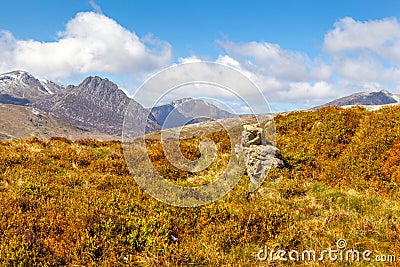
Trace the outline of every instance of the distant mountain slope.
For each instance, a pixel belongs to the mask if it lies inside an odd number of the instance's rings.
[[[129,122],[134,124],[147,117],[145,132],[152,132],[160,129],[162,124],[166,129],[209,120],[215,120],[234,117],[234,115],[211,104],[202,99],[185,98],[153,108],[150,112],[138,103],[130,98],[111,81],[97,77],[88,77],[77,86],[70,85],[65,88],[53,82],[46,80],[40,80],[25,71],[14,71],[0,75],[0,103],[24,106],[29,106],[37,110],[55,117],[74,127],[90,132],[98,132],[114,136],[121,136],[124,117],[128,115]],[[138,127],[132,127],[132,136],[143,133]],[[124,114],[129,104],[129,114]],[[6,116],[12,121],[12,116]],[[144,125],[140,123],[136,125]]]
[[[172,101],[171,104],[182,114],[187,117],[191,118],[206,117],[210,117],[215,119],[230,118],[235,116],[227,111],[221,109],[216,106],[205,101],[201,99],[183,98],[178,100]]]
[[[4,74],[0,74],[0,103],[22,105],[24,105],[43,95],[50,95],[61,92],[64,88],[58,85],[53,82],[46,80],[39,80],[27,72],[23,71],[12,71]]]
[[[93,138],[101,140],[116,140],[118,137],[95,132],[88,132],[73,126],[51,115],[45,114],[31,107],[15,106],[17,105],[0,104],[0,139],[6,139],[27,138],[34,136],[45,139],[52,137],[65,137],[71,140],[86,138]]]
[[[138,103],[126,96],[124,92],[118,88],[118,86],[107,79],[103,79],[99,77],[88,77],[82,83],[77,86],[69,86],[64,90],[61,93],[43,97],[31,104],[36,108],[45,111],[73,125],[89,131],[95,131],[105,133],[111,135],[121,135],[123,121],[127,105],[132,101],[131,105],[134,106],[133,113],[133,117],[147,116],[147,111]],[[155,120],[152,116],[148,121],[147,129],[150,131],[161,129]]]
[[[364,92],[357,93],[344,97],[334,100],[322,106],[340,106],[361,105],[383,105],[392,104],[400,102],[400,96],[389,92],[385,90],[380,91]]]
[[[191,121],[192,121],[192,119],[185,116],[176,109],[175,108],[172,104],[164,104],[166,105],[157,106],[151,109],[151,113],[154,117],[160,126],[161,125],[164,129],[167,128],[172,128],[184,125]]]
[[[158,106],[152,108],[151,112],[156,119],[159,124],[166,128],[171,128],[185,125],[186,124],[191,124],[212,119],[216,119],[231,118],[235,116],[227,111],[221,109],[216,106],[205,101],[205,100],[200,99],[184,98],[182,99],[176,100],[166,104]]]

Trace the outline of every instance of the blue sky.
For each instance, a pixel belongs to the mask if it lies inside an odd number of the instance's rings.
[[[307,108],[350,93],[367,90],[387,89],[400,94],[400,84],[396,79],[400,73],[400,1],[189,1],[110,1],[59,0],[55,1],[8,1],[2,4],[3,11],[0,20],[0,72],[16,69],[24,69],[39,77],[52,79],[64,84],[77,83],[87,75],[97,74],[109,78],[130,92],[152,74],[172,64],[202,59],[227,64],[242,71],[258,85],[269,98],[273,111]],[[69,60],[75,56],[81,59],[76,61]],[[113,59],[119,60],[113,67]],[[131,62],[120,63],[125,59]]]

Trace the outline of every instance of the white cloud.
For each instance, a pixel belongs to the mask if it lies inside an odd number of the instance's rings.
[[[295,82],[289,83],[289,87],[288,90],[282,90],[278,92],[279,99],[283,100],[287,99],[288,100],[295,100],[301,98],[298,96],[302,96],[301,99],[313,100],[316,101],[327,98],[327,97],[331,97],[335,95],[332,84],[328,83],[324,81],[320,81],[318,82]]]
[[[327,33],[324,40],[324,47],[330,52],[335,53],[349,51],[357,51],[366,50],[375,53],[383,59],[393,63],[400,63],[400,25],[396,18],[386,18],[381,20],[365,21],[367,22],[356,21],[348,16],[337,21],[334,25],[335,28]]]
[[[348,18],[343,18],[334,24],[334,29],[326,33],[323,44],[322,57],[312,58],[304,53],[287,50],[276,44],[261,42],[236,43],[229,41],[215,41],[225,51],[218,56],[215,62],[229,66],[238,70],[253,81],[261,90],[267,99],[278,106],[295,106],[299,108],[307,108],[324,103],[329,100],[359,91],[387,89],[394,91],[400,87],[399,79],[400,75],[400,25],[396,19],[390,18],[379,20],[363,22]],[[211,77],[223,80],[228,78],[207,69],[199,69],[198,72],[204,72],[204,77]],[[179,63],[197,62],[202,59],[194,55],[187,58],[178,58]],[[181,95],[190,94],[196,95],[200,91],[193,89],[181,90]],[[225,97],[227,102],[233,99],[219,93],[215,89],[214,96]],[[246,88],[239,88],[237,92],[247,97]],[[213,89],[208,91],[213,93]]]
[[[178,62],[181,64],[188,63],[199,62],[203,61],[198,57],[193,55],[194,56],[186,57],[187,58],[180,57],[178,58]]]
[[[193,81],[208,81],[218,83],[229,87],[235,94],[230,93],[223,89],[215,86],[199,85],[192,85],[179,88],[178,90],[168,93],[167,101],[184,97],[213,97],[227,103],[238,112],[249,112],[245,103],[252,103],[251,105],[254,109],[259,111],[268,112],[268,107],[265,103],[264,97],[272,103],[277,102],[280,110],[285,106],[278,103],[287,103],[298,108],[308,108],[323,103],[325,99],[337,96],[333,86],[329,81],[317,80],[310,80],[298,81],[298,79],[290,79],[290,77],[275,77],[275,75],[260,71],[264,66],[253,63],[239,62],[242,58],[238,57],[234,58],[229,55],[220,55],[215,61],[215,63],[225,65],[239,71],[233,71],[216,69],[213,65],[191,65],[190,71],[185,72],[175,73],[173,69],[155,84],[147,85],[148,88],[155,88],[158,90],[144,90],[139,94],[135,96],[139,101],[145,103],[149,100],[154,99],[162,95],[166,88],[171,88],[175,85],[180,83],[182,79],[191,80],[190,75],[195,74]],[[201,61],[195,56],[179,59],[179,63],[193,63]],[[241,78],[240,73],[250,79],[259,89],[249,87],[248,80]]]
[[[400,72],[400,68],[393,65],[389,66],[380,61],[379,58],[371,57],[365,54],[362,54],[355,58],[343,56],[334,56],[334,65],[337,72],[342,78],[346,78],[355,82],[363,81],[364,82],[377,82],[390,83],[394,84],[399,83]]]
[[[247,77],[239,72],[237,68],[225,67],[219,62],[204,62],[199,63],[195,58],[181,59],[184,64],[180,65],[176,65],[159,73],[148,80],[138,89],[133,97],[142,104],[149,107],[159,102],[165,102],[185,97],[214,99],[222,102],[239,112],[244,110],[243,107],[249,106],[258,113],[267,113],[270,111],[262,93]]]
[[[83,12],[78,14],[67,23],[65,31],[58,33],[59,39],[54,42],[42,42],[31,40],[16,40],[10,32],[0,32],[0,66],[2,71],[17,69],[25,69],[37,75],[55,79],[67,77],[77,74],[86,74],[92,72],[100,72],[112,74],[131,73],[149,72],[169,64],[172,58],[172,48],[169,43],[147,36],[141,39],[134,33],[124,28],[113,20],[101,14],[90,12]]]
[[[334,24],[334,29],[330,31],[325,35],[324,42],[324,48],[332,59],[334,68],[341,78],[348,80],[349,86],[352,82],[356,84],[364,84],[368,87],[374,87],[378,84],[384,84],[392,89],[399,87],[400,67],[400,24],[396,18],[385,18],[380,20],[364,21],[356,21],[351,18],[347,17],[339,20]]]
[[[386,89],[396,92],[400,91],[400,24],[395,17],[363,22],[349,18],[343,18],[336,22],[333,29],[325,34],[322,53],[323,58],[311,58],[306,54],[295,51],[286,50],[277,44],[262,42],[234,43],[229,41],[216,41],[224,49],[226,54],[218,57],[217,61],[239,69],[259,86],[267,98],[272,102],[291,103],[295,104],[300,108],[305,108],[326,102],[330,99],[361,91]]]
[[[245,68],[252,69],[256,72],[269,76],[273,76],[279,79],[291,81],[302,81],[311,79],[318,80],[326,80],[330,79],[331,73],[329,66],[317,60],[312,60],[305,54],[298,52],[294,52],[283,49],[277,44],[275,44],[264,42],[253,42],[237,44],[229,41],[218,41],[217,43],[225,50],[228,55],[241,63]]]
[[[311,59],[306,55],[301,53],[289,51],[282,48],[278,45],[264,42],[254,42],[237,44],[232,42],[222,42],[218,42],[224,49],[227,55],[220,55],[216,62],[228,65],[239,70],[257,85],[269,101],[278,101],[296,103],[302,107],[309,107],[313,103],[335,96],[335,91],[331,82],[332,70],[330,66],[317,59]],[[246,89],[242,88],[245,94]]]
[[[9,64],[12,60],[13,55],[12,51],[14,50],[15,46],[15,40],[11,33],[7,31],[0,31],[0,56],[1,54],[0,63],[0,70],[8,70],[9,68]]]
[[[400,22],[395,18],[385,18],[380,20],[360,21],[347,17],[339,20],[333,25],[333,29],[325,34],[320,58],[313,58],[303,52],[287,50],[277,44],[262,42],[235,43],[228,40],[215,41],[223,51],[214,61],[238,70],[256,84],[268,100],[278,106],[282,103],[300,108],[306,108],[326,102],[330,99],[359,91],[385,89],[400,92]],[[101,13],[101,9],[94,0],[89,0],[92,7],[96,12],[85,12],[79,13],[67,23],[65,30],[58,34],[58,39],[53,42],[41,42],[33,40],[17,40],[9,31],[0,31],[0,72],[16,69],[28,70],[35,75],[56,80],[97,72],[112,77],[133,76],[139,82],[144,81],[149,74],[174,63],[191,63],[203,60],[198,54],[189,57],[173,59],[172,48],[168,42],[154,38],[151,34],[141,37]],[[169,85],[173,86],[175,81],[181,81],[184,74],[188,80],[195,72],[198,79],[218,81],[236,88],[234,91],[248,98],[251,93],[244,85],[243,80],[237,80],[237,72],[217,72],[213,66],[205,67],[193,67],[188,73],[178,73],[170,72],[160,82],[161,86]],[[202,85],[202,89],[193,85],[176,91],[174,97],[197,96],[204,94],[217,97],[233,104],[234,95],[214,87]],[[160,92],[150,88],[139,100],[155,99]]]

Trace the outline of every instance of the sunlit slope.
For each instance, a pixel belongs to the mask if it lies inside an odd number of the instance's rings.
[[[260,266],[256,253],[265,247],[292,250],[335,248],[337,239],[346,238],[348,248],[373,251],[373,255],[400,255],[400,209],[399,200],[400,108],[392,108],[371,112],[361,109],[324,108],[316,111],[291,113],[276,116],[277,142],[288,168],[270,171],[268,178],[255,195],[248,196],[248,178],[244,175],[234,190],[217,202],[197,208],[179,208],[166,205],[151,198],[139,188],[128,171],[120,143],[85,140],[74,142],[63,139],[44,141],[37,139],[6,141],[0,143],[0,266],[64,265],[111,266],[135,265],[144,266]],[[319,261],[277,263],[284,266],[348,266],[346,262],[325,261]],[[188,138],[182,142],[181,147],[185,156],[195,158],[199,154],[196,145],[199,140]],[[218,131],[207,133],[220,144],[221,154],[228,153],[226,135]],[[154,165],[165,162],[154,138]],[[178,183],[196,176],[181,176],[174,180],[176,173],[165,171],[166,178]],[[369,262],[353,262],[352,266],[371,266]],[[375,264],[377,266],[396,266],[395,263]]]

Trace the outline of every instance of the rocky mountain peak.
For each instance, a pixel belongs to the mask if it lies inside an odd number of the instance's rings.
[[[181,126],[183,125],[196,123],[213,119],[231,118],[235,116],[234,115],[213,105],[202,99],[196,99],[188,97],[180,99],[162,105],[156,106],[151,108],[151,112],[157,122],[165,128],[171,128]]]
[[[77,86],[68,86],[66,90],[70,93],[77,95],[85,95],[94,99],[101,102],[104,101],[111,104],[116,105],[122,102],[126,103],[128,100],[128,98],[124,92],[114,83],[110,81],[106,78],[102,78],[97,76],[90,76],[84,80]]]
[[[37,109],[42,110],[75,126],[85,130],[99,132],[117,136],[121,136],[123,122],[126,108],[131,101],[135,107],[132,112],[132,117],[137,118],[145,117],[147,114],[146,110],[138,103],[131,99],[114,83],[105,78],[95,76],[84,79],[78,86],[70,85],[61,93],[42,98],[33,104]],[[150,117],[148,127],[149,131],[159,129],[160,127],[153,117]]]
[[[109,89],[116,91],[118,90],[118,86],[114,83],[110,81],[106,78],[102,78],[98,76],[90,76],[86,78],[79,84],[79,86],[77,87],[86,88],[90,90],[111,90]]]
[[[63,87],[55,84],[46,80],[39,80],[29,73],[25,71],[18,70],[5,73],[0,75],[0,103],[23,105],[27,103],[31,102],[35,99],[44,95],[49,95],[61,91]]]
[[[186,102],[193,100],[193,98],[187,97],[186,98],[178,99],[171,102],[169,103],[174,106],[175,106],[175,107],[180,105]],[[197,99],[195,100],[193,101],[201,101]]]
[[[7,73],[1,74],[0,75],[0,84],[3,85],[7,85],[15,83],[19,83],[27,85],[29,84],[33,85],[40,86],[40,81],[27,72],[26,71],[16,70],[17,71],[12,71]]]
[[[8,72],[0,75],[0,77],[7,77],[17,79],[21,79],[29,77],[33,77],[32,75],[25,71],[21,70],[13,70],[15,71]]]
[[[204,117],[204,118],[215,119],[229,118],[233,116],[232,114],[202,99],[185,98],[177,100],[171,102],[171,105],[175,107],[180,113],[189,118]]]

